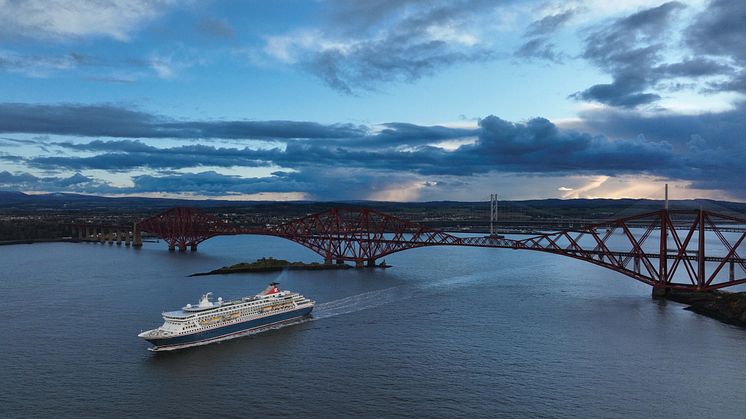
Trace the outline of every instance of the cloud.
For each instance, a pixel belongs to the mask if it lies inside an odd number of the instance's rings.
[[[496,171],[531,173],[580,173],[603,174],[638,173],[661,167],[672,168],[676,161],[670,161],[670,144],[639,139],[613,141],[606,138],[573,131],[563,131],[546,119],[536,118],[523,123],[511,123],[493,115],[480,120],[478,129],[470,130],[441,127],[421,127],[410,124],[392,123],[382,133],[362,138],[341,139],[334,141],[288,140],[283,148],[260,149],[215,147],[204,145],[186,145],[177,147],[161,148],[130,140],[106,141],[97,140],[82,144],[58,142],[54,145],[77,151],[96,152],[94,156],[44,156],[29,158],[27,164],[41,168],[74,170],[95,169],[118,171],[146,168],[157,170],[199,167],[268,167],[273,165],[300,171],[324,171],[343,163],[349,169],[395,173],[409,172],[421,175],[441,175],[468,176]],[[474,141],[449,150],[428,144],[474,134]]]
[[[151,138],[215,138],[238,139],[307,138],[341,138],[358,137],[367,134],[367,128],[350,124],[339,124],[325,125],[312,122],[286,121],[180,121],[144,112],[111,105],[44,104],[0,103],[0,133],[25,133],[71,135],[90,137]]]
[[[525,43],[516,51],[515,55],[520,58],[531,60],[532,59],[537,59],[544,60],[556,63],[562,63],[565,58],[564,54],[556,50],[556,45],[548,41],[548,38],[544,37],[540,37],[529,40]]]
[[[91,178],[77,173],[69,177],[38,177],[28,173],[22,173],[14,174],[7,171],[0,171],[0,189],[26,190],[41,191],[52,191],[63,190],[73,188],[80,190],[100,187],[103,184]]]
[[[145,22],[153,19],[162,13],[172,2],[171,0],[96,0],[92,1],[66,0],[0,0],[0,37],[19,37],[51,39],[76,38],[86,36],[103,36],[122,41],[128,40],[131,33]]]
[[[746,198],[746,191],[741,180],[746,176],[746,167],[743,163],[746,159],[746,144],[742,135],[746,130],[746,103],[741,102],[732,110],[724,112],[683,115],[668,113],[645,114],[635,111],[596,110],[582,113],[579,128],[606,133],[610,136],[618,138],[636,137],[671,143],[671,159],[679,161],[679,168],[661,165],[656,172],[662,176],[692,181],[692,187],[704,189],[715,189],[725,191],[735,196]]]
[[[226,39],[231,39],[236,36],[235,29],[225,20],[216,18],[204,17],[197,23],[196,28],[207,35],[217,38]]]
[[[738,0],[712,0],[689,22],[683,31],[672,32],[685,24],[679,20],[680,12],[687,7],[680,2],[668,2],[655,7],[644,9],[606,24],[601,24],[590,30],[584,40],[584,50],[582,56],[612,76],[611,83],[598,84],[569,96],[578,100],[593,101],[616,107],[629,109],[652,104],[662,99],[660,91],[694,90],[701,94],[724,92],[746,92],[746,27],[742,23],[746,18],[746,3]]]
[[[360,90],[376,90],[380,83],[405,81],[410,82],[433,74],[443,68],[462,63],[487,61],[496,58],[491,42],[483,42],[475,29],[479,20],[487,17],[497,6],[492,2],[483,0],[437,1],[428,2],[379,0],[368,2],[327,1],[327,22],[321,28],[305,30],[267,37],[265,51],[276,59],[288,63],[296,63],[338,91],[350,94]]]
[[[587,35],[582,56],[612,75],[613,81],[607,84],[598,84],[570,96],[577,99],[598,102],[618,107],[631,108],[654,102],[661,98],[658,94],[645,91],[662,75],[652,70],[662,59],[669,28],[675,13],[685,7],[681,2],[668,2],[656,7],[642,10],[614,21],[610,24],[599,25]]]
[[[172,121],[157,115],[110,106],[50,105],[0,105],[0,131],[96,137],[87,142],[34,139],[36,145],[46,145],[64,151],[25,157],[4,153],[0,158],[21,167],[72,173],[96,170],[131,175],[135,188],[106,190],[107,185],[94,179],[72,178],[66,189],[100,193],[129,193],[163,191],[188,191],[203,195],[304,192],[320,199],[337,199],[354,192],[355,197],[378,196],[408,196],[436,188],[442,192],[455,184],[498,173],[523,174],[534,176],[590,176],[594,177],[649,176],[689,182],[698,188],[727,191],[734,196],[746,196],[746,188],[739,182],[746,174],[742,161],[746,160],[746,147],[740,134],[746,131],[745,104],[731,111],[698,115],[679,115],[663,112],[647,114],[632,110],[600,110],[583,112],[576,126],[561,128],[543,117],[515,123],[492,115],[480,119],[476,128],[458,128],[395,122],[372,126],[285,121]],[[262,138],[274,140],[276,147],[261,148],[189,144],[165,147],[147,143],[148,138]],[[244,168],[282,168],[269,176],[246,178],[218,172],[239,173]],[[63,186],[60,179],[50,179],[36,184],[31,190]],[[30,179],[14,178],[20,189],[33,183]],[[438,147],[443,141],[458,143],[452,147]],[[8,142],[8,153],[18,143]]]
[[[742,63],[746,63],[746,28],[743,23],[746,19],[746,3],[740,0],[712,0],[706,9],[697,16],[687,30],[686,39],[688,46],[698,53],[709,56],[720,56],[732,58]]]
[[[746,24],[746,2],[738,0],[712,0],[707,9],[698,15],[686,31],[685,38],[686,44],[697,54],[726,60],[736,64],[738,71],[734,76],[725,81],[711,83],[710,87],[717,91],[733,91],[746,93]]]
[[[0,70],[22,74],[31,77],[47,77],[53,73],[60,71],[65,71],[75,69],[81,64],[82,56],[75,53],[56,55],[49,55],[20,53],[12,51],[0,50]]]
[[[571,9],[560,13],[546,16],[539,20],[533,22],[527,29],[526,34],[530,36],[543,35],[549,34],[556,31],[568,22],[576,14],[576,10]]]

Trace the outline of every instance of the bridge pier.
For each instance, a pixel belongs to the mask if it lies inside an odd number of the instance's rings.
[[[122,232],[119,230],[118,230],[115,232],[116,236],[116,242],[117,246],[121,246],[122,244]]]
[[[338,258],[336,261],[336,264],[340,265],[345,263],[343,259]]]
[[[176,247],[176,245],[174,244],[169,244],[168,247],[168,251],[172,252],[175,251]]]
[[[197,251],[198,246],[195,242],[194,244],[191,244],[190,249],[192,252]]]
[[[179,244],[179,252],[185,252],[187,249],[187,245],[185,244]]]
[[[105,229],[101,228],[100,231],[98,239],[100,244],[104,244],[105,242]]]
[[[668,292],[668,288],[664,286],[658,285],[654,285],[652,289],[652,298],[655,299],[661,299],[665,298]]]
[[[367,267],[372,268],[376,266],[376,260],[374,259],[369,259],[367,262]]]
[[[355,268],[359,269],[364,267],[364,261],[361,259],[359,259],[355,261]]]
[[[333,260],[330,258],[325,258],[324,261],[324,265],[332,265]]]
[[[141,233],[138,228],[136,222],[133,226],[133,235],[132,246],[135,247],[142,247],[143,245]]]
[[[125,231],[124,234],[124,245],[128,247],[131,245],[131,234],[129,231]]]

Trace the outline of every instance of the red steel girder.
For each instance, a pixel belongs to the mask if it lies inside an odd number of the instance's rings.
[[[746,240],[746,232],[730,240],[720,229],[722,225],[746,224],[746,219],[705,211],[677,211],[661,210],[566,230],[538,235],[520,240],[492,237],[460,237],[367,208],[335,208],[296,219],[270,228],[251,230],[240,229],[228,222],[196,209],[183,207],[172,209],[138,223],[138,228],[156,235],[168,242],[170,247],[187,247],[218,235],[257,234],[276,236],[296,242],[318,253],[326,260],[353,261],[357,262],[372,261],[390,254],[409,249],[432,246],[460,246],[502,248],[538,251],[561,255],[588,262],[624,274],[641,282],[659,287],[698,290],[712,290],[746,283],[746,278],[736,278],[734,266],[738,266],[746,275],[746,261],[739,256],[738,249]],[[719,240],[724,250],[723,255],[707,254],[705,234],[711,234]],[[646,244],[655,231],[660,235],[660,243],[654,251]],[[686,282],[677,282],[675,278],[681,264],[685,265]],[[716,264],[709,274],[705,273],[706,262]],[[719,276],[729,264],[727,279]],[[627,267],[632,259],[635,263],[632,268]],[[679,233],[686,233],[683,239]]]

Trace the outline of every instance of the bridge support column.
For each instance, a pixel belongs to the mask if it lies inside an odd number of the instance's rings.
[[[655,299],[661,299],[665,298],[668,292],[668,289],[664,286],[658,285],[654,285],[652,289],[652,298]]]
[[[367,262],[367,267],[371,267],[371,268],[376,266],[376,260],[374,259],[369,259]]]
[[[197,251],[198,245],[195,243],[190,246],[190,249],[192,252]]]
[[[355,268],[363,268],[364,266],[364,261],[360,259],[359,259],[355,261]]]
[[[87,241],[91,241],[91,233],[90,228],[91,227],[87,226],[85,228],[85,240]]]
[[[79,241],[83,241],[84,239],[83,227],[82,226],[78,226],[78,239]]]
[[[113,236],[114,232],[110,229],[109,228],[105,237],[105,241],[110,245],[113,245]]]
[[[344,264],[344,260],[343,259],[339,259],[339,258],[335,261],[337,262],[335,263],[339,265]]]
[[[187,249],[187,245],[185,244],[179,244],[179,252],[185,252]]]
[[[325,258],[324,263],[324,265],[332,265],[333,260],[330,258]]]
[[[125,231],[124,234],[124,242],[125,246],[129,247],[131,244],[131,234],[129,231]]]
[[[132,246],[135,247],[142,247],[143,244],[142,239],[141,233],[138,228],[136,222],[133,226],[133,237]]]
[[[640,260],[639,256],[636,255],[634,258],[634,272],[638,274],[640,273]]]
[[[119,246],[123,245],[122,244],[122,232],[119,230],[117,230],[116,233],[116,244]]]
[[[105,242],[105,229],[101,228],[100,230],[99,237],[99,242],[100,244],[104,244]]]
[[[168,247],[168,251],[172,252],[175,251],[176,247],[176,245],[174,244],[169,244]]]

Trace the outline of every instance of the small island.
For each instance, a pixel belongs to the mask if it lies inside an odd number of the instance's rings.
[[[244,262],[220,268],[209,272],[196,273],[189,276],[200,276],[221,274],[244,273],[254,273],[273,272],[287,270],[328,270],[351,269],[354,267],[343,263],[333,264],[324,264],[315,262],[311,263],[299,262],[290,262],[286,260],[269,258],[262,258],[250,263]]]
[[[705,292],[692,292],[677,290],[669,290],[666,298],[689,306],[684,309],[713,318],[725,323],[746,327],[746,292],[739,292],[733,293],[721,291]]]

